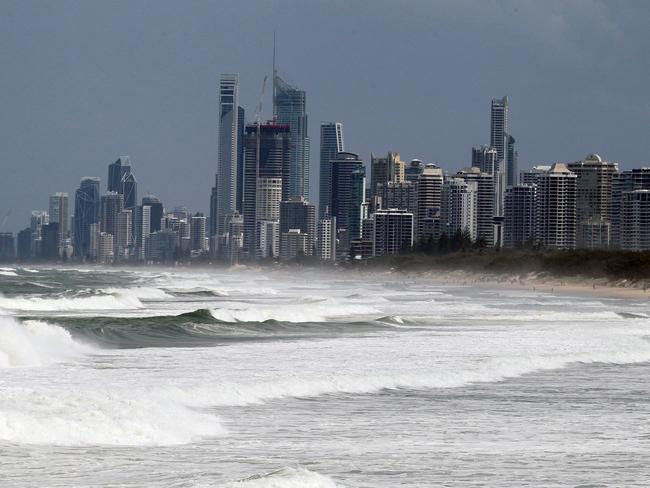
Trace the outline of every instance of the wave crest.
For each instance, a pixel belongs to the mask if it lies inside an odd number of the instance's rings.
[[[23,366],[41,366],[72,359],[93,351],[91,347],[80,343],[74,340],[69,332],[61,327],[40,321],[30,320],[22,323],[11,317],[5,316],[0,316],[0,368]]]

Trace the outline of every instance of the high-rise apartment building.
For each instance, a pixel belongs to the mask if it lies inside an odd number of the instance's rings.
[[[536,185],[521,184],[512,186],[506,189],[504,214],[504,247],[510,249],[518,248],[530,244],[534,243],[536,234],[537,202],[536,199],[537,189]]]
[[[444,176],[442,169],[432,164],[427,164],[421,170],[417,178],[417,201],[416,224],[416,241],[421,242],[425,242],[439,238],[440,222],[440,215],[442,191]]]
[[[622,248],[622,235],[624,231],[623,210],[623,204],[626,193],[638,190],[646,190],[650,189],[650,167],[645,167],[622,171],[613,177],[611,213],[611,248]]]
[[[114,259],[114,236],[109,233],[102,232],[99,234],[98,245],[97,259],[100,264],[109,264],[113,263]]]
[[[478,185],[476,181],[467,181],[462,178],[451,177],[445,179],[442,189],[441,208],[441,232],[449,237],[453,237],[458,232],[466,233],[472,240],[476,239],[477,233],[477,221],[476,217],[477,209],[477,197]]]
[[[123,209],[123,196],[115,191],[107,191],[101,198],[101,218],[100,222],[101,224],[100,228],[101,232],[108,233],[116,237],[118,224],[117,225],[119,211],[120,213]]]
[[[191,242],[190,247],[191,251],[196,254],[202,254],[208,251],[207,223],[207,218],[202,213],[198,213],[190,218],[190,238]]]
[[[606,237],[610,234],[609,230],[611,219],[613,177],[618,174],[618,164],[605,161],[597,154],[591,154],[583,160],[567,164],[568,169],[577,175],[576,186],[576,247],[581,248],[606,248],[610,246]]]
[[[162,229],[162,220],[164,212],[164,208],[162,203],[160,199],[154,195],[149,194],[142,198],[142,206],[150,206],[150,227],[149,232],[151,233],[156,232]]]
[[[281,232],[280,245],[280,258],[283,260],[291,260],[301,256],[309,256],[313,255],[313,242],[312,237],[298,229],[289,229],[288,232]]]
[[[317,255],[319,259],[335,261],[336,257],[336,217],[332,217],[327,214],[319,221],[318,225],[317,246]]]
[[[552,165],[536,165],[529,169],[523,170],[520,173],[520,184],[529,185],[538,185],[539,177],[549,171]]]
[[[17,247],[16,251],[17,253],[17,257],[19,261],[27,261],[33,257],[31,245],[32,241],[31,236],[31,228],[28,227],[18,232],[17,237]]]
[[[68,206],[68,193],[58,192],[49,197],[49,221],[58,224],[59,234],[59,240],[61,244],[68,235],[68,223],[69,219]]]
[[[400,159],[400,155],[394,152],[390,152],[384,157],[377,157],[371,154],[371,175],[370,192],[372,197],[378,194],[378,184],[386,184],[390,182],[395,183],[400,183],[404,181],[405,163]]]
[[[288,125],[290,129],[289,133],[290,139],[290,165],[289,178],[286,183],[288,190],[285,197],[300,197],[309,198],[310,142],[308,131],[308,117],[306,111],[306,92],[285,82],[274,70],[273,97],[274,115],[278,124]]]
[[[390,208],[407,210],[415,215],[417,211],[417,181],[404,181],[399,183],[393,182],[384,183],[379,183],[377,187],[377,195],[381,202],[381,208],[386,209]]]
[[[322,219],[325,215],[327,210],[331,205],[331,168],[330,161],[335,159],[338,153],[345,151],[344,147],[343,128],[342,123],[336,122],[322,122],[320,128],[320,158],[319,201],[319,218]]]
[[[628,251],[650,251],[650,190],[646,189],[639,189],[637,190],[629,191],[622,194],[620,224],[620,249]]]
[[[119,252],[118,246],[120,242],[119,230],[119,216],[123,209],[123,195],[113,191],[108,191],[101,198],[101,209],[100,232],[112,235],[113,239],[114,251],[113,255],[114,259],[118,259],[122,257]]]
[[[305,255],[313,255],[313,249],[316,238],[316,226],[315,207],[307,202],[303,197],[293,197],[286,201],[280,203],[280,256],[288,259],[295,257],[292,252],[286,251],[286,245],[294,245],[294,241],[301,243],[298,247],[299,253]],[[295,230],[300,231],[301,237],[298,238],[293,235],[288,238],[284,236]],[[304,243],[306,250],[301,247]]]
[[[404,182],[411,182],[415,184],[424,167],[425,166],[421,160],[417,159],[413,159],[409,164],[405,166],[404,175]]]
[[[134,227],[136,254],[138,260],[146,260],[146,248],[149,236],[151,232],[151,207],[147,205],[137,207],[135,222]]]
[[[361,238],[361,222],[364,216],[362,207],[365,202],[365,169],[362,161],[357,154],[349,152],[343,152],[338,154],[336,158],[330,162],[331,166],[331,182],[332,186],[330,215],[336,217],[337,227],[337,232],[340,236],[339,241],[340,253],[347,252],[351,240]]]
[[[32,210],[30,219],[31,239],[31,256],[38,257],[42,256],[42,230],[49,222],[49,215],[47,211],[37,210]]]
[[[473,167],[464,169],[456,174],[456,178],[461,178],[468,182],[471,181],[476,182],[476,239],[482,240],[485,245],[489,247],[493,246],[495,241],[494,218],[494,184],[493,175],[488,173],[482,172],[479,168]]]
[[[518,184],[518,153],[515,147],[516,140],[512,135],[508,135],[507,142],[507,149],[506,186],[512,186]]]
[[[90,229],[92,224],[98,224],[100,220],[100,179],[95,177],[86,177],[81,180],[79,188],[75,191],[74,235],[74,253],[80,260],[91,256]]]
[[[576,244],[576,187],[577,175],[569,170],[565,163],[554,163],[547,172],[539,174],[537,186],[537,241],[544,247],[554,249],[574,249]]]
[[[406,210],[394,209],[380,209],[373,213],[369,218],[364,221],[364,239],[368,238],[372,240],[372,256],[378,256],[396,254],[410,249],[414,243],[414,217],[413,213]]]

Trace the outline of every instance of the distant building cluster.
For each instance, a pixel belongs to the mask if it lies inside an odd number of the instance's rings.
[[[532,245],[552,249],[616,249],[636,251],[650,250],[650,167],[620,172],[617,164],[593,154],[578,162],[538,165],[519,172],[514,138],[508,131],[508,97],[491,100],[490,143],[472,148],[470,166],[451,175],[437,165],[415,159],[407,163],[396,152],[370,156],[368,178],[366,166],[358,154],[346,150],[342,122],[320,123],[319,209],[309,202],[310,148],[305,92],[285,82],[273,69],[273,120],[261,122],[258,108],[254,123],[245,123],[245,111],[239,104],[239,77],[235,74],[221,75],[219,90],[218,161],[208,216],[180,207],[169,210],[155,195],[146,195],[138,202],[137,183],[129,157],[121,157],[109,165],[106,191],[101,193],[99,177],[83,177],[70,203],[68,193],[56,193],[49,197],[49,210],[33,210],[29,226],[16,234],[0,232],[0,260],[70,260],[101,263],[162,263],[201,258],[231,263],[260,260],[292,260],[305,256],[331,262],[367,259],[417,248],[427,250],[457,239],[484,247],[518,248]]]

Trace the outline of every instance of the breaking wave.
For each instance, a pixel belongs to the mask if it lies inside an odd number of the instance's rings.
[[[42,366],[62,361],[70,360],[93,351],[92,347],[80,343],[74,340],[69,332],[61,327],[40,321],[30,320],[21,323],[14,318],[7,316],[0,316],[0,368],[23,366]]]
[[[121,297],[127,296],[134,297],[140,300],[163,300],[172,298],[169,294],[162,290],[157,288],[145,287],[135,287],[131,288],[107,288],[97,290],[101,293]]]
[[[170,445],[185,444],[201,438],[223,436],[226,432],[216,416],[196,410],[153,391],[140,391],[108,389],[85,390],[81,393],[60,388],[53,391],[14,388],[5,390],[0,398],[0,440],[30,444],[78,446],[83,445]]]
[[[79,311],[118,310],[143,308],[142,302],[135,296],[130,294],[116,294],[114,295],[102,295],[72,298],[64,297],[55,298],[51,297],[31,297],[27,298],[19,297],[4,297],[0,296],[0,309],[16,311],[53,312]]]

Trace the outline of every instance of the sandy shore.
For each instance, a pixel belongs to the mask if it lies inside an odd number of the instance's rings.
[[[614,283],[603,279],[592,279],[581,277],[561,278],[531,273],[524,275],[492,275],[458,270],[454,271],[429,270],[421,273],[407,273],[416,279],[424,279],[442,283],[469,285],[480,287],[535,291],[559,295],[578,296],[589,296],[601,298],[635,299],[650,299],[650,287],[643,282],[634,282],[627,280],[622,280]]]

